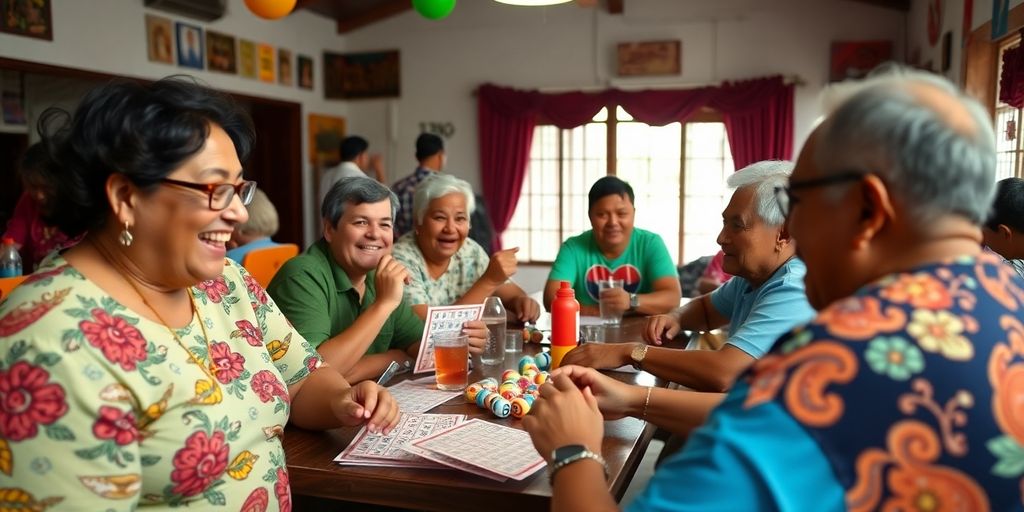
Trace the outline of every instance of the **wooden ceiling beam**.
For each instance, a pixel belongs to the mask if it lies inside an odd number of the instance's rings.
[[[847,0],[850,1],[857,2],[905,12],[909,12],[911,1],[909,0]]]
[[[608,0],[608,10],[609,14],[623,14],[624,10],[624,0]]]
[[[412,9],[412,3],[408,0],[394,0],[383,4],[366,12],[353,17],[338,20],[337,25],[337,32],[343,34],[353,31],[357,29],[371,24]]]

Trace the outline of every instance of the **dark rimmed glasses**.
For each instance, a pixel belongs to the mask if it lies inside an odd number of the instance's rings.
[[[168,178],[163,178],[160,182],[187,188],[202,191],[208,195],[208,207],[214,211],[220,211],[227,208],[236,194],[239,196],[243,205],[247,206],[251,203],[257,186],[257,182],[244,180],[238,184],[224,183],[219,183],[207,184],[187,182]]]
[[[778,186],[774,188],[775,198],[784,217],[788,218],[790,214],[792,206],[798,203],[798,198],[792,194],[794,190],[804,189],[834,185],[862,179],[867,173],[859,171],[849,171],[841,173],[812,179],[795,182],[791,181],[788,186]]]

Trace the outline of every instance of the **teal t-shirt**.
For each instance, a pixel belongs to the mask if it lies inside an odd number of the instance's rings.
[[[653,292],[653,282],[664,277],[677,278],[676,268],[661,237],[654,233],[634,227],[627,249],[617,258],[611,261],[603,255],[598,247],[591,230],[566,240],[561,247],[549,275],[549,280],[569,281],[575,291],[575,298],[582,305],[598,305],[598,281],[612,277],[624,280],[624,287],[628,292],[641,294]]]
[[[321,239],[303,253],[287,261],[275,275],[267,287],[268,292],[295,328],[314,348],[352,325],[358,316],[374,303],[376,295],[374,276],[375,270],[367,274],[364,295],[362,302],[347,275],[334,261],[327,242]],[[381,353],[394,348],[404,350],[421,339],[424,323],[412,310],[405,300],[391,313],[378,334],[366,351],[366,355]]]

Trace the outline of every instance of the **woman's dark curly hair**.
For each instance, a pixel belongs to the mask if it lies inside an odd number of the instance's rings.
[[[212,125],[220,126],[232,139],[240,161],[246,161],[255,140],[255,133],[249,115],[227,95],[201,85],[192,77],[174,76],[148,84],[118,80],[93,89],[80,103],[73,116],[58,108],[47,109],[39,119],[38,130],[48,157],[49,175],[54,176],[52,208],[45,219],[71,237],[103,226],[111,211],[105,192],[105,183],[112,173],[121,173],[142,189],[153,187],[203,148]]]

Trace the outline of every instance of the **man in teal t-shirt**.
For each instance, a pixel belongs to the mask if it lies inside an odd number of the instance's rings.
[[[562,246],[551,269],[544,292],[544,304],[549,310],[560,281],[568,281],[573,287],[583,315],[599,315],[598,281],[612,278],[624,280],[624,289],[605,291],[608,303],[614,309],[648,315],[666,313],[679,305],[681,293],[675,266],[662,239],[658,235],[648,231],[634,228],[635,212],[633,190],[629,184],[614,176],[606,176],[594,183],[589,192],[589,213],[592,229],[565,241]]]

